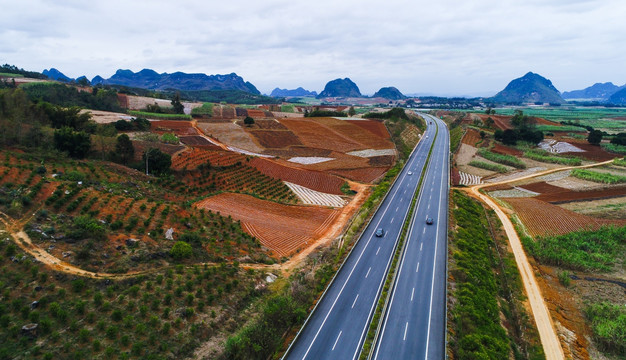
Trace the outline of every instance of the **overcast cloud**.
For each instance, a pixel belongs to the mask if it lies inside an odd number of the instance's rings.
[[[0,62],[36,71],[54,67],[71,77],[100,75],[108,79],[118,68],[136,70],[151,68],[160,73],[177,71],[222,74],[235,72],[255,85],[261,92],[268,93],[275,87],[290,88],[302,87],[320,92],[328,80],[350,76],[364,94],[371,94],[384,86],[395,86],[405,93],[429,93],[449,95],[491,95],[505,87],[510,80],[532,71],[551,79],[560,91],[584,88],[594,83],[611,81],[619,85],[626,83],[626,45],[626,3],[620,0],[444,0],[435,1],[413,0],[323,0],[313,1],[263,0],[196,1],[68,0],[47,1],[29,0],[0,0]]]

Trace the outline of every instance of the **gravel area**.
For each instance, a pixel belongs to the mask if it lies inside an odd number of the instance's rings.
[[[523,197],[533,197],[539,195],[538,193],[527,190],[522,188],[516,187],[515,188],[508,190],[501,190],[490,192],[490,196],[500,198]]]
[[[369,149],[365,149],[367,150],[351,151],[346,154],[350,155],[367,158],[371,157],[380,156],[391,155],[395,155],[395,149],[385,149],[379,150]]]
[[[321,157],[293,157],[287,161],[291,162],[308,165],[309,164],[313,164],[320,163],[332,160],[334,160],[334,158]]]
[[[560,180],[566,178],[570,176],[571,170],[564,170],[566,171],[562,171],[553,173],[537,178],[538,180],[547,182]]]
[[[533,174],[537,172],[543,171],[547,169],[544,167],[532,167],[534,168],[529,168],[523,171],[511,174],[493,178],[485,181],[488,183],[492,183],[504,181],[514,180],[514,179]]]

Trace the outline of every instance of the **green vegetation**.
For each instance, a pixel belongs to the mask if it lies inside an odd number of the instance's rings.
[[[626,154],[626,146],[622,145],[618,145],[609,143],[602,143],[601,146],[604,150],[614,153],[619,154]]]
[[[536,144],[540,143],[544,138],[543,132],[541,130],[537,130],[535,118],[525,115],[521,110],[516,110],[511,120],[511,124],[513,125],[513,129],[508,129],[504,130],[498,129],[494,131],[494,139],[501,142],[506,145],[514,145],[519,141],[530,142],[528,143]]]
[[[160,140],[162,142],[166,144],[171,144],[176,145],[180,143],[179,138],[173,133],[165,133],[161,135]]]
[[[505,165],[511,166],[517,168],[522,169],[526,168],[525,163],[515,156],[495,153],[485,149],[479,149],[477,153],[480,156],[488,160]]]
[[[0,77],[8,77],[19,78],[23,78],[24,76],[25,75],[19,74],[10,73],[0,72]]]
[[[575,169],[571,171],[571,176],[581,179],[600,183],[611,184],[626,183],[626,176],[615,175],[607,173],[603,173],[591,170],[583,169]]]
[[[304,116],[307,117],[347,117],[348,115],[344,112],[339,111],[323,110],[322,110],[317,109],[310,112],[305,112]]]
[[[543,132],[556,132],[554,131],[563,132],[584,132],[588,131],[583,128],[575,126],[567,125],[562,126],[554,125],[537,125],[536,129]]]
[[[191,114],[193,116],[206,116],[211,117],[213,114],[213,104],[208,102],[206,102],[200,107],[199,107],[192,109]]]
[[[94,87],[92,92],[80,91],[75,87],[64,84],[49,82],[30,83],[22,85],[21,87],[32,101],[39,102],[45,102],[64,107],[70,107],[75,106],[97,110],[112,111],[120,112],[122,110],[119,103],[116,91],[102,87]]]
[[[473,160],[468,164],[471,166],[501,173],[505,173],[509,171],[507,167],[498,164],[488,163],[486,162]]]
[[[539,108],[535,107],[529,108],[524,108],[523,111],[530,116],[542,118],[557,122],[571,122],[581,126],[590,126],[596,129],[615,130],[619,130],[626,129],[626,123],[622,121],[611,120],[613,119],[626,116],[626,109],[622,108],[607,108],[575,107],[568,107],[563,106],[551,108]],[[506,108],[497,110],[497,114],[508,115],[513,115],[515,109]],[[545,131],[540,125],[538,128]],[[573,131],[581,131],[580,127],[579,129]],[[557,130],[560,131],[570,131],[568,130]]]
[[[624,159],[615,159],[613,162],[613,164],[617,166],[626,167],[626,158],[622,158]]]
[[[294,113],[295,111],[295,106],[291,104],[284,104],[280,106],[281,111],[280,109],[281,112]]]
[[[14,65],[5,64],[0,67],[0,73],[5,74],[9,76],[20,77],[26,77],[40,79],[47,79],[48,77],[39,72],[27,71]]]
[[[459,149],[464,132],[463,128],[460,126],[454,126],[450,131],[450,142],[451,152],[454,153]]]
[[[454,328],[456,338],[450,345],[455,354],[455,359],[508,359],[510,342],[505,331],[500,323],[498,299],[499,288],[498,283],[494,270],[497,266],[493,249],[494,244],[489,232],[489,226],[486,220],[482,206],[477,202],[455,190],[452,194],[453,201],[456,207],[452,211],[457,231],[450,234],[452,241],[457,249],[453,254],[454,264],[450,271],[452,276],[456,281],[456,287],[453,295],[457,300],[452,310],[453,322],[449,326]]]
[[[522,239],[526,250],[542,263],[572,270],[589,271],[600,271],[607,272],[613,269],[616,259],[622,257],[626,248],[626,227],[604,227],[597,231],[582,230],[559,236],[549,237],[541,237],[534,241],[527,236]]]
[[[180,91],[181,98],[191,101],[201,102],[220,103],[224,102],[230,104],[281,104],[281,99],[274,98],[262,95],[258,95],[239,90],[199,90],[197,91]]]
[[[580,158],[572,157],[560,156],[554,153],[551,153],[541,149],[533,149],[525,152],[523,156],[533,160],[548,163],[560,164],[564,165],[573,166],[579,166],[582,162]]]
[[[591,321],[594,339],[600,346],[602,350],[621,356],[626,355],[626,306],[604,302],[590,305],[585,310],[587,318]]]
[[[129,111],[129,115],[146,118],[151,118],[165,120],[192,120],[191,115],[181,114],[154,113],[150,112],[138,111]]]

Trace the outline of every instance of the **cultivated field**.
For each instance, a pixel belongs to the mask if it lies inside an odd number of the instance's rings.
[[[250,196],[240,194],[224,193],[203,200],[195,204],[196,207],[217,212],[224,216],[231,216],[236,220],[241,221],[243,228],[250,234],[254,236],[265,246],[280,256],[289,256],[299,249],[320,238],[339,213],[337,210],[319,207],[308,207],[283,205],[268,201],[264,201]]]

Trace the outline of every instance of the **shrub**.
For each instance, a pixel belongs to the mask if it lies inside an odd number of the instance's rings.
[[[170,249],[170,254],[174,259],[179,260],[185,259],[191,257],[193,253],[193,250],[191,246],[187,243],[183,241],[177,241],[173,246],[171,250]]]

